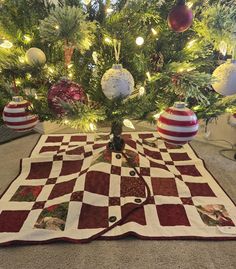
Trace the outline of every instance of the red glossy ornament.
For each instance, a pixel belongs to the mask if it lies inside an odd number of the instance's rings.
[[[176,32],[183,32],[189,29],[191,26],[193,22],[193,14],[192,10],[185,5],[185,1],[179,1],[179,2],[170,12],[168,16],[168,24],[171,29]]]
[[[66,79],[62,79],[62,80],[55,84],[51,87],[48,93],[47,100],[48,98],[48,105],[51,110],[59,117],[61,117],[65,114],[65,110],[63,108],[61,104],[61,101],[68,103],[78,102],[79,101],[83,103],[87,103],[88,101],[87,96],[82,86],[72,81]]]

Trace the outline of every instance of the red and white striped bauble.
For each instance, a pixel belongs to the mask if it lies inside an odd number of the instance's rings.
[[[158,132],[161,138],[167,142],[173,144],[178,145],[182,145],[187,143],[192,140],[197,133],[199,127],[197,118],[193,111],[187,108],[183,102],[176,102],[173,107],[168,108],[164,113],[162,113],[158,120],[157,125]]]
[[[32,130],[38,122],[38,118],[37,116],[32,114],[29,109],[28,109],[31,104],[31,103],[25,100],[20,96],[17,96],[13,97],[12,101],[5,106],[3,112],[3,120],[6,126],[18,132],[22,132]]]

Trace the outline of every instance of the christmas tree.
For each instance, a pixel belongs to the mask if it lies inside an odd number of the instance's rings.
[[[189,2],[182,1],[124,0],[111,1],[93,0],[60,0],[56,1],[44,0],[5,0],[0,2],[0,108],[1,112],[14,95],[20,95],[33,103],[33,111],[38,115],[40,120],[55,120],[67,125],[87,131],[95,129],[95,125],[101,121],[111,122],[113,133],[120,133],[124,120],[140,119],[154,121],[165,108],[172,106],[175,101],[187,102],[188,107],[195,111],[198,117],[208,122],[226,111],[236,112],[236,87],[228,94],[217,93],[212,87],[218,78],[212,75],[214,70],[229,59],[235,59],[236,6],[235,1],[203,1],[193,0]],[[126,82],[124,92],[116,92],[108,78],[113,76],[117,69],[122,72],[121,83]],[[69,96],[63,97],[65,86],[70,92]]]

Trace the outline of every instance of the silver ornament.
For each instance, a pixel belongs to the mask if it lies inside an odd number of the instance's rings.
[[[41,65],[45,64],[46,61],[46,57],[44,53],[41,49],[33,47],[28,50],[27,51],[25,56],[26,58],[26,62],[30,65],[32,66],[37,65]]]
[[[215,91],[220,94],[226,96],[228,96],[236,94],[236,61],[234,60],[230,60],[216,68],[214,72],[213,73],[213,78],[214,76],[216,80],[212,85]]]
[[[102,89],[106,97],[111,100],[112,99],[119,97],[124,98],[128,97],[132,92],[134,88],[134,81],[133,77],[130,72],[126,69],[123,68],[121,64],[114,64],[111,69],[107,70],[103,76],[101,82]]]

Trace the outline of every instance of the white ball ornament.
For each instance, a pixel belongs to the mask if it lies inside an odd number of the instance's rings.
[[[111,69],[105,72],[105,73],[102,78],[101,83],[102,88],[103,92],[107,98],[111,100],[118,97],[125,98],[129,96],[132,92],[134,88],[134,81],[133,77],[129,71],[127,69],[123,68],[121,64],[114,64]]]
[[[46,60],[46,57],[44,53],[41,49],[33,47],[28,50],[27,51],[25,56],[26,60],[27,63],[32,66],[37,65],[41,65],[45,64]]]
[[[213,73],[213,78],[214,76],[216,80],[212,85],[213,87],[216,92],[224,96],[228,96],[236,94],[236,61],[234,60],[230,60],[216,68],[214,72]]]

